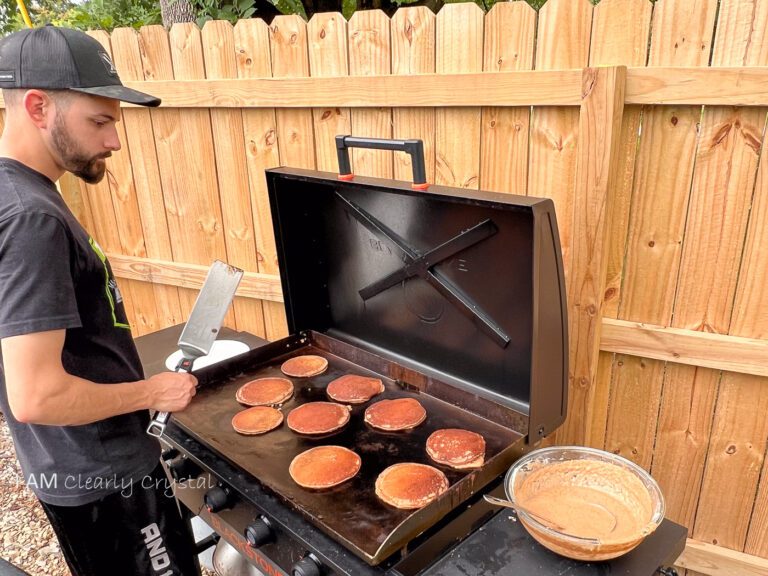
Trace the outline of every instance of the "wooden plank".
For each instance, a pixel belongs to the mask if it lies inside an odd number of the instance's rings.
[[[764,140],[747,237],[737,291],[731,330],[735,334],[749,334],[757,338],[768,339],[768,292],[765,288],[768,271],[768,254],[765,249],[768,241],[768,148]],[[764,459],[759,489],[756,497],[745,548],[745,552],[768,558],[768,459]]]
[[[87,195],[93,218],[94,229],[88,231],[99,244],[103,251],[123,252],[124,248],[120,239],[119,218],[112,197],[111,183],[113,179],[109,174],[114,170],[119,170],[124,151],[116,151],[107,161],[107,173],[101,182],[94,184],[90,184],[80,181],[80,185],[84,195]],[[123,282],[120,286],[125,311],[130,324],[138,330],[138,324],[134,306],[133,287],[130,282]],[[89,35],[99,41],[110,53],[111,51],[108,35],[104,31],[89,32]]]
[[[584,77],[584,103],[581,110],[578,130],[581,137],[578,151],[573,225],[572,264],[571,274],[568,280],[569,316],[570,380],[574,383],[569,392],[569,413],[561,430],[567,440],[580,445],[585,443],[591,426],[594,388],[593,383],[597,374],[602,312],[608,253],[607,222],[612,212],[613,190],[619,178],[617,156],[621,150],[621,133],[626,69],[622,67],[585,68]]]
[[[210,113],[218,184],[228,263],[247,271],[256,271],[258,266],[246,160],[243,118],[241,110],[213,109]],[[208,21],[203,28],[202,35],[204,61],[207,78],[237,78],[237,66],[235,58],[235,44],[233,26],[228,21]],[[252,333],[262,337],[266,336],[262,303],[249,300],[234,299],[232,307],[238,330]]]
[[[530,118],[530,109],[526,107],[487,107],[482,109],[480,187],[484,189],[525,195],[527,191]],[[499,72],[515,70],[530,70],[533,66],[536,18],[536,13],[526,2],[496,3],[485,18],[483,69],[487,72]]]
[[[768,377],[768,340],[726,335],[603,318],[600,347],[603,351],[714,369]]]
[[[138,223],[141,227],[147,257],[172,260],[172,254],[162,190],[150,109],[132,108],[123,108],[122,113],[127,145],[133,166],[140,166],[141,170],[133,170],[133,180],[139,214]],[[138,34],[133,28],[119,28],[112,32],[113,58],[121,79],[144,79],[144,68]],[[152,331],[179,323],[183,320],[178,291],[175,287],[155,286],[153,290],[155,305],[154,315],[155,325],[146,331]]]
[[[444,185],[477,189],[479,184],[481,115],[481,108],[458,108],[445,105],[436,109],[435,164],[435,183]],[[482,69],[483,47],[483,11],[473,3],[446,4],[437,15],[436,42],[436,69],[437,73],[478,72]]]
[[[625,269],[618,318],[668,326],[671,319],[695,153],[700,108],[665,107],[644,110],[632,195]],[[678,413],[659,412],[665,369],[671,376],[690,368],[678,364],[666,366],[663,362],[617,355],[616,364],[622,363],[624,369],[614,375],[611,390],[611,415],[606,432],[606,449],[620,453],[653,470],[668,498],[668,516],[685,524],[684,516],[697,497],[701,462],[685,467],[671,461],[657,466],[660,445],[657,434],[666,434],[671,441],[679,435],[685,442],[706,443],[710,414],[696,406],[679,406]],[[664,0],[654,5],[649,62],[653,66],[672,65],[707,66],[708,50],[691,50],[690,39],[712,35],[716,2],[705,0],[700,10],[692,12],[689,3],[678,0]],[[665,389],[665,401],[673,403],[692,390],[683,386],[679,389]],[[622,379],[622,375],[642,372],[644,376],[636,381]],[[692,426],[692,434],[685,434],[686,426]],[[708,379],[696,383],[706,388]],[[683,422],[682,432],[676,427]]]
[[[711,141],[705,159],[699,159],[703,169],[701,203],[709,203],[706,217],[713,233],[721,235],[716,247],[710,244],[709,267],[700,274],[704,289],[709,285],[711,293],[704,308],[703,301],[697,307],[706,311],[705,323],[719,331],[753,337],[752,329],[758,328],[757,332],[768,330],[768,322],[754,313],[764,301],[762,296],[745,297],[742,289],[737,306],[733,306],[738,287],[736,282],[754,282],[744,274],[759,274],[768,262],[763,256],[761,266],[754,258],[758,247],[750,244],[755,238],[753,231],[746,235],[750,208],[756,188],[756,173],[768,108],[708,108],[702,121],[706,141]],[[715,543],[742,551],[747,543],[753,510],[758,508],[760,472],[764,468],[768,434],[768,392],[766,379],[726,373],[721,380],[699,503],[692,535],[696,539]],[[768,66],[768,40],[763,23],[768,15],[768,0],[722,0],[720,8],[713,60],[714,66]],[[728,523],[718,522],[713,506],[728,511]],[[766,226],[767,220],[759,221],[759,208],[753,212],[751,225]],[[692,214],[692,218],[703,217],[700,212]],[[711,271],[717,269],[715,278],[710,277]],[[730,282],[722,280],[720,275],[729,277]]]
[[[93,231],[94,227],[90,204],[87,195],[84,194],[77,177],[66,171],[57,183],[58,188],[68,206],[84,229]]]
[[[700,120],[700,137],[690,198],[672,326],[723,334],[729,331],[739,269],[754,186],[766,111],[757,109],[708,107]],[[657,436],[657,449],[666,465],[688,465],[695,471],[705,464],[694,524],[689,524],[694,538],[741,550],[744,545],[764,452],[768,425],[759,426],[754,409],[768,407],[768,392],[748,399],[750,392],[760,392],[753,377],[726,378],[718,390],[721,374],[704,368],[687,368],[666,376],[661,411],[679,415],[682,409],[698,404],[701,413],[714,413],[709,442],[691,446],[681,435],[686,422],[679,420],[680,428],[670,434]],[[742,27],[732,36],[718,41],[712,60],[719,64],[734,65],[744,58],[742,46],[750,41],[751,27]],[[727,0],[720,3],[720,18],[729,19],[740,3],[750,13],[755,5],[752,0]],[[728,510],[728,522],[722,522],[721,510]],[[679,391],[690,388],[689,396],[681,396]],[[723,29],[716,27],[717,36],[722,36]],[[675,390],[675,395],[667,394],[666,389]]]
[[[163,107],[150,111],[154,136],[154,144],[157,160],[160,183],[160,188],[152,188],[155,195],[159,190],[162,194],[162,199],[150,198],[152,210],[163,210],[164,214],[156,223],[166,222],[170,248],[170,255],[175,259],[178,240],[177,235],[185,233],[174,198],[176,189],[184,189],[185,169],[174,161],[174,149],[178,149],[179,154],[185,154],[186,149],[181,127],[183,111]],[[142,63],[145,78],[150,79],[153,83],[167,81],[171,84],[175,83],[169,36],[161,25],[140,28],[140,43],[142,54]],[[196,294],[190,290],[178,289],[179,301],[179,309],[181,320],[187,318]],[[191,153],[188,161],[193,162]]]
[[[125,85],[161,97],[165,108],[270,108],[274,107],[303,108],[312,106],[373,108],[382,106],[401,107],[468,106],[578,106],[580,102],[579,85],[580,69],[488,73],[399,75],[370,77],[244,79],[230,81],[214,80],[186,81],[124,81]],[[760,67],[735,68],[731,67],[698,69],[687,66],[661,66],[649,68],[628,68],[626,105],[703,105],[768,106],[768,87],[765,82],[765,69]],[[122,103],[123,107],[138,108],[133,104]],[[0,109],[4,106],[0,96]]]
[[[348,28],[349,48],[349,76],[368,76],[389,74],[391,70],[391,43],[390,20],[382,10],[355,11],[350,20]],[[392,139],[392,113],[389,107],[352,110],[351,117],[352,134],[356,136]],[[353,149],[351,155],[353,172],[360,175],[387,178],[393,178],[393,152],[364,149]]]
[[[297,15],[275,17],[270,26],[270,43],[272,59],[272,71],[274,77],[309,77],[309,67],[306,23]],[[276,112],[277,128],[280,163],[287,166],[313,169],[316,165],[315,160],[312,111],[308,109],[292,109],[278,108]],[[322,106],[322,104],[315,102],[312,106]]]
[[[660,104],[675,105],[684,104],[750,106],[768,106],[768,87],[765,82],[765,70],[758,67],[742,68],[735,67],[725,68],[706,68],[696,69],[688,66],[674,67],[661,66],[652,68],[631,70],[628,78],[626,98],[629,104]],[[765,28],[757,25],[754,33],[763,33]]]
[[[531,196],[552,198],[556,207],[566,278],[570,275],[570,247],[572,242],[571,225],[573,217],[573,190],[575,186],[579,115],[579,110],[574,109],[537,106],[533,112],[531,127],[531,141],[528,192]],[[541,70],[580,68],[587,66],[590,40],[593,6],[586,0],[550,0],[539,10],[535,68]]]
[[[401,8],[396,12],[391,21],[392,74],[409,75],[435,73],[436,16],[428,7],[415,7]],[[435,182],[435,110],[431,108],[399,108],[392,109],[393,127],[393,137],[397,139],[421,139],[424,145],[425,165],[427,182]],[[400,180],[413,181],[413,172],[410,154],[395,154],[394,159],[394,177]]]
[[[142,257],[147,255],[139,208],[137,201],[132,165],[133,161],[127,146],[127,137],[125,131],[125,122],[118,122],[116,127],[120,141],[124,147],[113,155],[108,177],[123,254]],[[137,336],[164,328],[162,320],[157,313],[158,304],[152,287],[129,281],[122,284],[120,288],[130,300],[130,309],[134,312],[130,322],[132,333]],[[108,35],[104,31],[91,33],[98,36],[108,53],[112,56],[111,43]]]
[[[312,77],[339,77],[348,75],[347,22],[339,12],[317,13],[310,19],[307,29],[309,48],[309,63]],[[332,172],[338,172],[338,161],[336,152],[335,135],[351,134],[350,113],[349,108],[333,107],[313,108],[313,120],[317,169]]]
[[[210,266],[185,263],[180,263],[156,259],[131,257],[118,254],[107,254],[113,263],[115,275],[121,278],[136,280],[145,283],[199,290],[202,286]],[[282,303],[283,299],[279,276],[246,271],[236,293],[238,297]]]
[[[533,109],[531,122],[528,182],[528,196],[551,198],[555,204],[562,251],[564,269],[567,285],[571,272],[570,253],[572,242],[572,228],[576,180],[577,147],[580,110],[559,107],[537,106]],[[580,68],[587,67],[593,7],[587,0],[549,0],[539,11],[537,27],[537,39],[535,67],[539,71],[557,69]],[[571,409],[571,401],[580,394],[572,390],[577,384],[569,377],[569,404],[568,413],[573,418],[581,418]],[[571,442],[564,434],[568,427],[550,437],[553,443]],[[578,313],[569,305],[569,315]],[[569,302],[572,296],[568,294]]]
[[[227,260],[223,228],[209,110],[189,109],[182,112],[176,111],[153,117],[156,134],[158,158],[161,168],[161,178],[174,259],[178,261],[207,265],[216,259]],[[200,31],[194,23],[173,25],[168,38],[175,77],[189,80],[205,77]],[[181,290],[180,298],[185,318],[194,304],[197,294],[187,290]],[[225,320],[225,325],[234,326],[234,319],[231,309]]]
[[[244,140],[246,144],[247,164],[251,194],[251,205],[257,252],[257,268],[260,273],[279,275],[279,270],[271,214],[264,174],[264,170],[279,165],[275,111],[271,109],[243,109]],[[238,74],[240,78],[271,77],[272,73],[269,39],[269,31],[265,22],[255,19],[247,19],[238,21],[234,30],[236,46]],[[275,340],[288,335],[284,306],[280,303],[264,300],[263,306],[266,336],[267,340]]]
[[[639,106],[624,106],[616,169],[618,175],[612,190],[612,212],[607,221],[607,236],[608,240],[603,312],[603,316],[613,318],[617,316],[626,243],[632,187],[642,110]],[[605,65],[643,66],[646,62],[652,5],[646,0],[603,0],[594,9],[591,39],[590,64],[594,66]],[[598,448],[604,448],[611,386],[613,355],[604,353],[600,355],[597,375],[590,389],[591,416],[585,439],[586,445]]]
[[[719,576],[765,576],[768,572],[768,560],[758,557],[688,538],[685,550],[675,563],[679,568],[687,568],[690,575],[692,570],[708,575]]]

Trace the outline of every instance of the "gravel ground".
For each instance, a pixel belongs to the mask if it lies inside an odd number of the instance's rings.
[[[0,557],[10,562],[33,576],[53,575],[58,576],[71,576],[52,529],[39,503],[31,491],[24,485],[21,470],[17,461],[10,434],[4,416],[0,412]],[[214,576],[212,572],[203,569],[203,576]]]
[[[34,576],[43,575],[71,576],[60,550],[57,540],[39,503],[30,490],[24,485],[21,470],[18,464],[9,431],[4,417],[0,413],[0,535],[0,556]]]

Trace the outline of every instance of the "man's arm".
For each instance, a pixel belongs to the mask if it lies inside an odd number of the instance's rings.
[[[90,423],[117,415],[145,409],[173,412],[184,410],[195,393],[196,377],[183,373],[163,372],[143,381],[103,385],[68,374],[64,369],[61,360],[65,336],[65,330],[54,330],[4,338],[1,342],[7,392],[9,404],[14,417],[21,422],[50,425],[77,425]]]

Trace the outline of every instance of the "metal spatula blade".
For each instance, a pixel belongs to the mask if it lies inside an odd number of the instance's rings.
[[[218,334],[224,318],[230,306],[244,271],[217,260],[212,265],[178,341],[178,345],[182,353],[182,357],[174,371],[190,372],[195,359],[208,354]],[[147,434],[158,437],[162,436],[170,416],[169,412],[158,412],[147,427]]]

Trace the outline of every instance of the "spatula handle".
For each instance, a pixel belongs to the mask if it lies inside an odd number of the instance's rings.
[[[171,414],[168,412],[157,412],[152,419],[146,431],[150,435],[159,438],[163,435]],[[182,357],[175,369],[175,372],[190,372],[195,358],[190,358]]]

